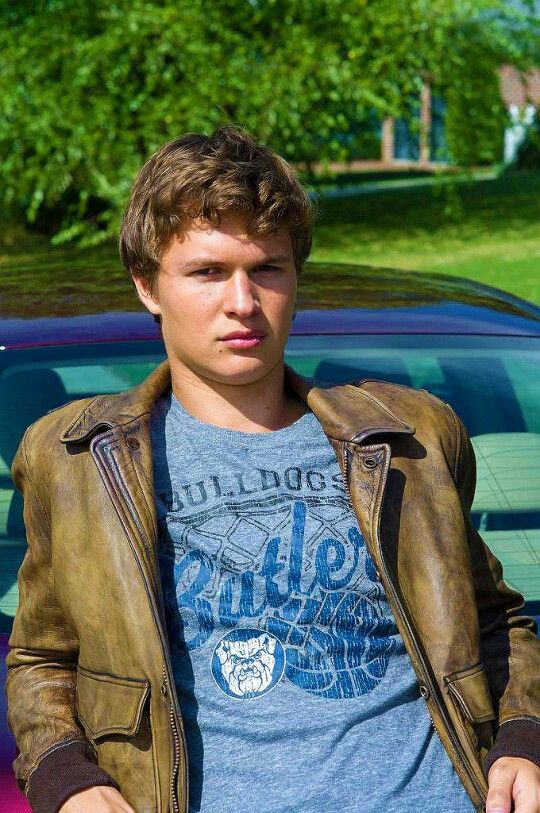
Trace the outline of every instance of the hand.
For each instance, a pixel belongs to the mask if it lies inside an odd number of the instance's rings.
[[[488,791],[486,807],[486,813],[530,813],[540,813],[540,768],[528,759],[513,757],[501,757],[494,762],[488,774]]]
[[[94,786],[74,794],[59,809],[58,813],[135,813],[132,807],[127,803],[119,792],[115,788],[107,786]]]

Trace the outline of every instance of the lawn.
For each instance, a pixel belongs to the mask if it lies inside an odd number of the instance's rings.
[[[382,191],[375,194],[360,194],[339,198],[320,198],[312,259],[360,263],[415,270],[444,273],[473,279],[505,290],[540,304],[540,172],[505,174],[496,178],[471,182],[456,182],[454,189],[461,203],[461,216],[448,217],[443,212],[448,199],[442,186]]]
[[[540,172],[513,174],[471,182],[456,181],[453,188],[461,203],[462,215],[450,217],[443,212],[449,198],[441,185],[391,189],[369,194],[347,190],[345,197],[319,196],[312,260],[346,262],[450,274],[470,278],[505,290],[540,304]],[[72,246],[52,247],[45,238],[13,225],[5,227],[0,239],[0,312],[9,313],[20,296],[26,299],[28,313],[30,301],[39,307],[52,300],[66,302],[66,313],[84,302],[85,309],[102,310],[105,299],[108,307],[123,307],[127,296],[132,298],[134,309],[137,302],[119,262],[115,244],[110,243],[95,249],[82,251]]]

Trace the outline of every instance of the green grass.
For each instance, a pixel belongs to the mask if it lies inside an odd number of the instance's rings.
[[[456,179],[455,184],[394,189],[339,198],[320,197],[314,237],[313,260],[357,263],[401,269],[444,273],[489,284],[540,304],[540,170],[466,182]],[[5,226],[0,236],[0,312],[14,314],[20,310],[20,299],[25,301],[24,314],[41,311],[54,301],[55,312],[74,312],[80,305],[85,311],[126,306],[126,301],[137,307],[137,301],[119,261],[116,246],[111,243],[84,252],[72,246],[52,247],[46,238],[13,224]],[[461,214],[450,216],[444,211],[452,202],[452,195],[459,200]]]
[[[336,199],[320,199],[319,215],[315,232],[312,259],[369,264],[467,277],[497,287],[540,304],[540,171],[505,175],[493,179],[470,182],[457,181],[453,187],[462,211],[453,215],[449,217],[443,210],[452,202],[452,190],[448,194],[443,187],[402,189]]]

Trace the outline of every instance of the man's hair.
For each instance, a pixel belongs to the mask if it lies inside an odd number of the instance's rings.
[[[270,149],[257,143],[241,129],[228,125],[217,127],[211,136],[189,133],[165,145],[146,162],[135,181],[122,224],[119,245],[122,262],[131,275],[145,279],[149,290],[153,293],[162,256],[174,236],[182,236],[193,219],[201,219],[218,228],[222,214],[233,213],[244,217],[248,234],[255,236],[268,236],[283,227],[290,233],[296,269],[299,273],[311,249],[312,206],[291,165]]]

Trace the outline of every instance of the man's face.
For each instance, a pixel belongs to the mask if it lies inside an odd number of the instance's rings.
[[[296,292],[296,273],[290,234],[283,229],[268,237],[249,237],[242,217],[224,215],[218,229],[205,222],[194,221],[181,238],[175,237],[163,255],[152,298],[139,278],[135,280],[140,298],[150,311],[161,316],[161,327],[168,356],[175,372],[223,384],[249,384],[261,379],[283,362],[283,353],[293,317]]]

